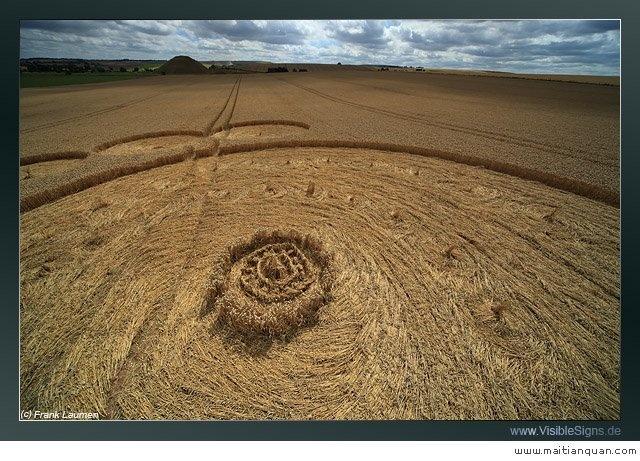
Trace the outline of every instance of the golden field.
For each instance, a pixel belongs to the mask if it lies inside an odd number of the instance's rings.
[[[620,416],[619,86],[457,74],[341,70],[309,73],[169,76],[74,87],[22,90],[20,103],[21,301],[21,408],[94,412],[111,419],[616,419]]]

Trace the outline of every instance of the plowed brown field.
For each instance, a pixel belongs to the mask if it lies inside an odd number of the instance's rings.
[[[619,87],[588,84],[454,75],[342,71],[303,74],[168,76],[109,84],[21,91],[21,404],[24,410],[98,412],[105,419],[614,419],[619,417],[620,242],[619,237]]]

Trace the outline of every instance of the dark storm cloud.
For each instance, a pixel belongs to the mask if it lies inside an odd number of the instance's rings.
[[[267,60],[275,62],[310,62],[367,64],[410,65],[438,68],[459,68],[548,73],[619,74],[620,29],[618,20],[428,20],[286,21],[92,21],[21,21],[21,57],[55,57],[157,59],[167,59],[177,54],[186,54],[200,60]]]

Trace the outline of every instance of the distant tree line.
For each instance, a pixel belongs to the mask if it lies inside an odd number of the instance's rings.
[[[130,71],[126,67],[122,66],[116,67],[110,66],[97,62],[81,60],[39,60],[21,60],[20,65],[20,71],[35,72],[56,72],[69,74],[74,73],[88,73],[121,72],[125,72]],[[145,71],[151,71],[153,69],[134,67],[129,69],[134,72]]]
[[[77,64],[73,63],[53,63],[31,62],[27,62],[22,64],[21,63],[21,68],[29,72],[66,72],[70,73],[91,72],[103,72],[110,71],[110,69],[99,66],[91,65],[88,63]]]
[[[267,69],[267,73],[268,73],[289,72],[287,67],[281,66],[277,67],[270,67]]]

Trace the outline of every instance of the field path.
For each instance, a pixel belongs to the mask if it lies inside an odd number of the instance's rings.
[[[203,133],[206,135],[210,135],[215,132],[217,128],[227,129],[235,108],[237,100],[242,77],[240,75],[235,82],[226,100],[224,105],[214,119],[210,122],[208,124]],[[221,119],[222,121],[220,125],[217,124]],[[232,105],[229,105],[230,101]]]
[[[200,131],[211,122],[212,114],[217,114],[224,105],[237,80],[234,76],[210,80],[192,76],[165,77],[150,77],[147,86],[140,86],[140,82],[123,85],[107,85],[86,90],[60,90],[53,92],[30,92],[21,99],[21,116],[20,151],[22,157],[26,157],[66,152],[91,152],[97,146],[117,143],[122,140],[150,133],[183,132]],[[86,111],[86,107],[95,107],[94,111]]]
[[[149,96],[133,99],[129,102],[117,104],[106,108],[90,112],[87,112],[63,119],[19,130],[22,133],[28,133],[42,129],[58,126],[69,122],[81,119],[100,115],[128,107],[147,101],[160,95],[168,93],[173,90],[166,91],[162,91]]]

